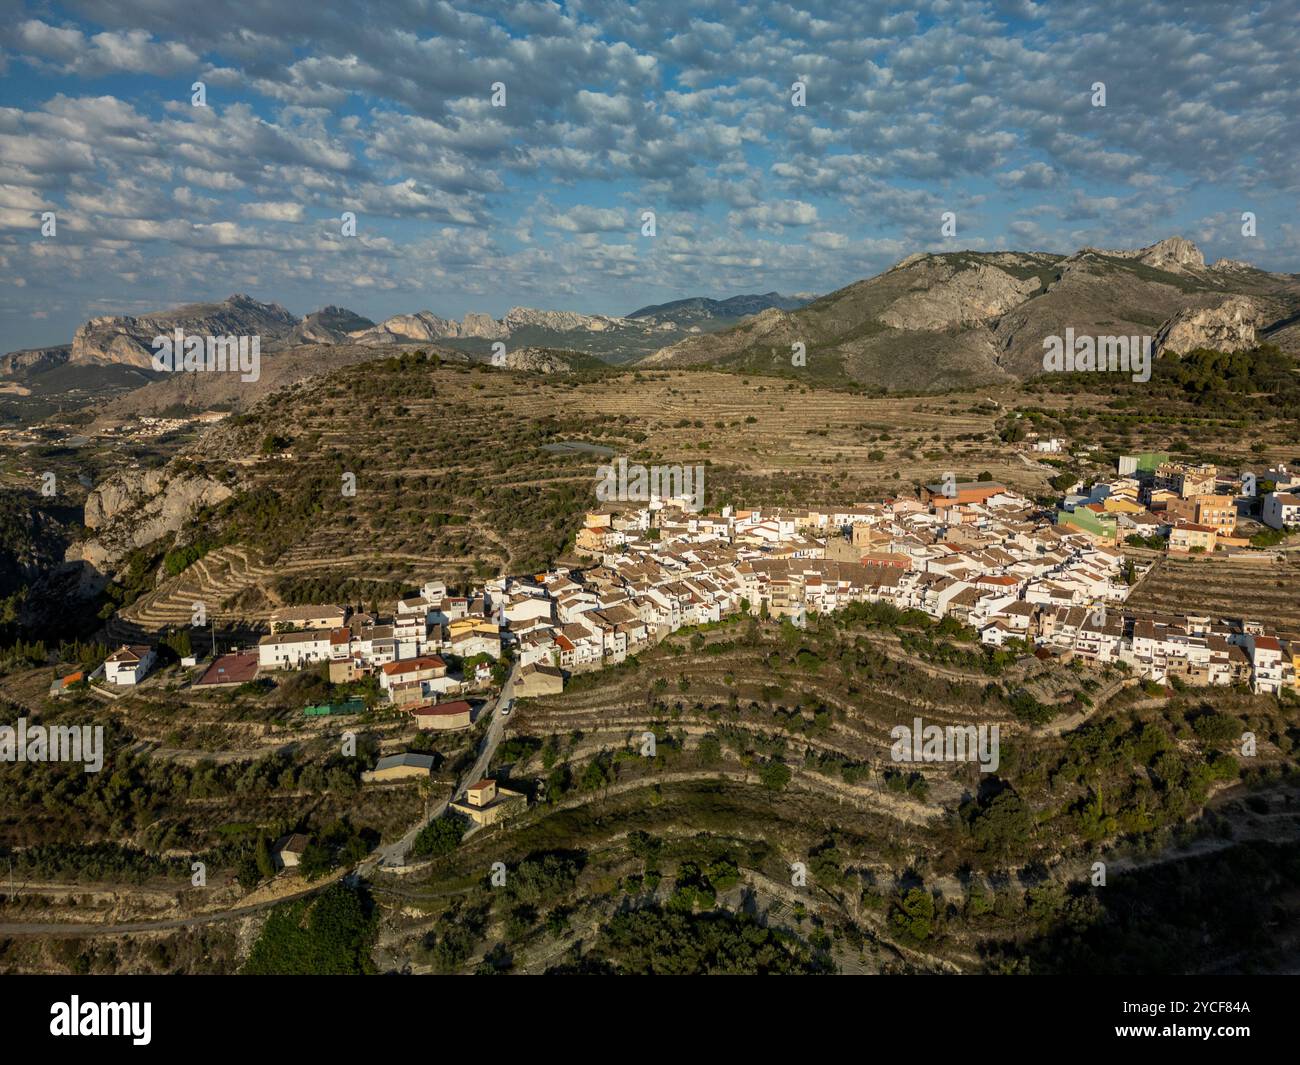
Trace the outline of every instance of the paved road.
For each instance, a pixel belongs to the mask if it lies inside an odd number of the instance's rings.
[[[476,761],[460,779],[450,797],[429,808],[423,818],[398,840],[377,848],[357,870],[362,875],[367,875],[377,867],[405,865],[417,834],[429,823],[442,815],[451,800],[461,798],[471,785],[484,777],[493,756],[502,738],[507,719],[498,710],[512,699],[519,668],[516,661],[497,699],[484,704],[480,711],[480,720],[485,713],[491,715],[488,728],[482,740]]]
[[[28,923],[0,923],[0,935],[89,936],[172,930],[244,917],[319,892],[339,879],[336,874],[320,882],[293,894],[255,904],[186,917],[152,921],[137,921],[114,924]],[[497,698],[484,704],[480,711],[480,720],[485,713],[491,715],[488,729],[481,742],[478,757],[467,773],[462,776],[450,798],[461,798],[470,785],[483,777],[502,738],[507,719],[496,711],[513,698],[513,690],[518,674],[517,662]],[[401,839],[378,848],[346,878],[365,876],[381,865],[404,865],[414,840],[422,828],[445,811],[449,800],[444,800],[428,810],[424,818],[411,828]]]

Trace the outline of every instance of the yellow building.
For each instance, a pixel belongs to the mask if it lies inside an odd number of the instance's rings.
[[[434,760],[432,755],[413,752],[405,752],[380,758],[374,770],[362,772],[361,777],[362,783],[395,781],[405,779],[427,779],[430,775]]]
[[[525,808],[527,804],[527,798],[524,794],[499,787],[494,779],[484,778],[467,789],[466,799],[449,803],[449,808],[469,818],[480,826],[491,825]]]
[[[1184,498],[1213,492],[1218,469],[1213,465],[1198,466],[1184,463],[1167,462],[1157,465],[1154,475],[1154,488],[1159,489],[1167,489]]]
[[[1198,548],[1208,553],[1214,551],[1217,540],[1217,530],[1212,527],[1189,523],[1175,525],[1171,530],[1169,538],[1169,551],[1190,551]]]
[[[449,638],[453,638],[459,635],[477,632],[492,636],[499,636],[500,630],[498,625],[493,621],[478,617],[464,617],[450,620],[447,625]]]
[[[1124,495],[1113,495],[1105,498],[1102,502],[1103,510],[1112,513],[1141,513],[1145,508],[1134,499]]]

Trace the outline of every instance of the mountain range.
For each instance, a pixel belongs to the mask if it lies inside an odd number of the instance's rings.
[[[1185,352],[1199,346],[1234,351],[1267,340],[1287,351],[1300,352],[1300,276],[1263,272],[1237,260],[1221,260],[1209,267],[1195,244],[1174,236],[1137,250],[1114,251],[1086,248],[1068,256],[1038,252],[914,254],[883,273],[830,293],[797,310],[768,309],[727,330],[683,339],[643,359],[641,365],[660,367],[709,366],[754,372],[789,370],[794,344],[804,344],[809,375],[849,380],[888,390],[932,390],[1026,378],[1042,371],[1043,339],[1073,329],[1077,335],[1152,336],[1155,351]]]
[[[917,253],[876,275],[809,301],[772,292],[718,299],[695,297],[640,308],[623,317],[514,307],[499,320],[481,312],[450,320],[426,311],[396,315],[377,323],[342,307],[329,306],[299,319],[281,306],[238,294],[218,303],[192,304],[146,315],[93,317],[77,330],[70,344],[10,353],[0,358],[0,376],[30,382],[62,366],[130,367],[147,372],[123,386],[132,389],[148,383],[152,337],[181,328],[190,334],[260,335],[264,352],[293,365],[292,378],[397,345],[423,345],[444,354],[487,358],[497,342],[554,354],[527,365],[552,366],[563,351],[609,363],[665,368],[707,366],[743,372],[790,372],[795,345],[802,345],[807,376],[891,390],[933,390],[1023,379],[1042,371],[1043,339],[1073,329],[1076,335],[1151,336],[1157,353],[1204,347],[1235,351],[1266,340],[1300,353],[1300,275],[1264,272],[1234,259],[1207,265],[1201,251],[1187,239],[1172,237],[1136,250],[1081,249],[1071,255],[1016,251]],[[195,381],[161,391],[194,398]]]
[[[64,364],[111,364],[150,369],[153,338],[180,328],[189,334],[259,335],[263,352],[313,344],[376,346],[446,342],[451,346],[478,352],[489,350],[493,341],[508,341],[537,348],[565,348],[619,362],[649,354],[672,341],[707,328],[724,328],[751,314],[770,308],[794,309],[804,302],[771,293],[716,300],[700,298],[645,308],[626,317],[514,307],[499,320],[482,313],[468,313],[460,321],[444,318],[426,310],[397,315],[376,323],[343,307],[329,306],[298,319],[277,303],[263,303],[245,294],[235,294],[221,302],[192,304],[150,314],[94,317],[78,328],[70,344],[12,352],[0,357],[0,376],[15,376],[44,372]]]

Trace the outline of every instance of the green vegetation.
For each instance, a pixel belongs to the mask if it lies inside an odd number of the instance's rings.
[[[617,915],[603,928],[593,950],[576,965],[554,967],[550,972],[602,973],[636,975],[763,974],[784,975],[827,971],[806,946],[794,938],[760,926],[750,917],[723,912],[703,914],[664,911],[656,906]]]
[[[454,815],[445,815],[432,821],[417,834],[412,846],[412,856],[417,858],[442,856],[456,849],[468,827],[461,817]]]
[[[242,970],[246,975],[362,975],[376,972],[370,955],[377,933],[377,918],[369,896],[340,884],[332,886],[317,898],[277,908],[271,913]]]

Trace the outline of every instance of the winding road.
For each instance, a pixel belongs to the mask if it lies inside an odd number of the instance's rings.
[[[506,718],[496,711],[512,700],[519,667],[516,662],[496,699],[484,704],[479,715],[489,714],[491,718],[474,763],[460,779],[451,795],[427,811],[425,815],[398,840],[378,848],[352,870],[336,874],[299,892],[253,904],[184,917],[150,921],[146,920],[108,924],[78,924],[58,922],[34,923],[0,923],[0,935],[82,937],[173,930],[246,917],[319,892],[343,878],[364,877],[380,866],[403,866],[416,837],[427,824],[444,813],[450,801],[464,795],[469,786],[485,775],[503,735]]]

